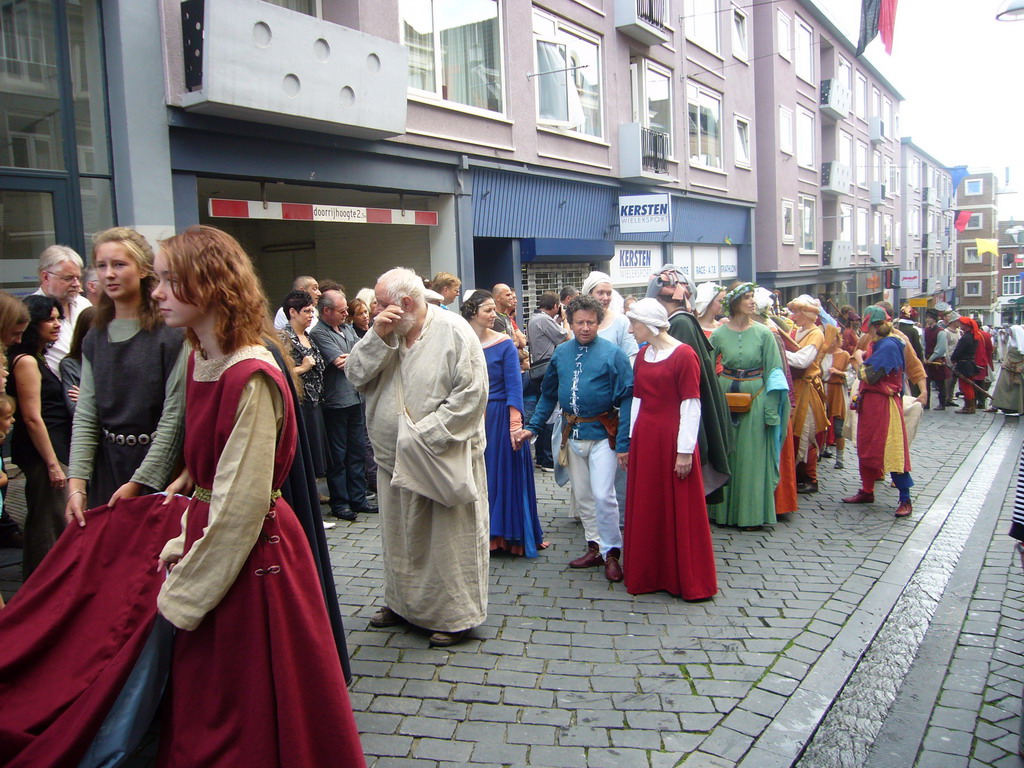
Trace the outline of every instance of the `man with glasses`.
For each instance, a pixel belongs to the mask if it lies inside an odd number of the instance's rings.
[[[347,323],[348,309],[347,299],[341,290],[329,289],[323,292],[319,300],[320,322],[307,333],[318,347],[326,363],[322,404],[328,448],[327,480],[331,513],[337,518],[349,521],[355,521],[358,512],[373,513],[379,510],[367,500],[367,486],[365,470],[365,425],[362,407],[362,398],[345,374],[346,362],[352,349],[359,340],[352,325]]]
[[[59,363],[68,354],[76,322],[81,311],[91,306],[90,301],[82,295],[82,280],[83,262],[80,256],[70,247],[61,245],[51,245],[42,252],[39,259],[40,288],[34,294],[47,296],[60,302],[63,313],[58,340],[45,353],[45,360],[52,371],[59,377]]]

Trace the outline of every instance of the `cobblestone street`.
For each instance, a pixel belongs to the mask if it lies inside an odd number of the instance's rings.
[[[406,626],[376,631],[367,624],[381,596],[380,546],[376,516],[339,524],[327,533],[353,661],[352,701],[369,764],[375,768],[497,766],[751,768],[841,766],[1020,766],[1015,749],[1020,707],[1024,575],[1007,532],[1021,438],[1016,418],[962,415],[926,413],[913,448],[915,514],[895,520],[896,490],[880,485],[875,505],[845,506],[838,499],[857,489],[856,455],[848,450],[844,471],[823,468],[819,494],[800,497],[801,509],[771,528],[755,532],[713,527],[720,593],[710,602],[690,604],[661,593],[634,597],[606,581],[600,569],[573,571],[566,564],[583,550],[582,531],[566,514],[567,493],[541,472],[536,477],[548,547],[535,561],[498,555],[492,559],[489,618],[466,642],[450,650],[429,649],[426,633]],[[0,582],[7,596],[17,583]]]

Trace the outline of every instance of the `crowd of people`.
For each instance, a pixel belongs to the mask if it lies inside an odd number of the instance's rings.
[[[22,301],[0,292],[0,327],[7,395],[0,397],[0,434],[11,432],[11,459],[24,474],[27,514],[22,532],[5,511],[0,520],[0,544],[22,546],[25,584],[0,617],[0,676],[31,694],[13,711],[0,701],[0,761],[10,765],[97,764],[150,724],[165,686],[160,765],[210,765],[244,747],[250,764],[328,764],[363,765],[345,683],[351,675],[323,528],[379,511],[384,598],[369,622],[375,628],[409,624],[427,631],[432,646],[456,645],[486,619],[490,557],[536,557],[548,547],[538,511],[535,470],[570,486],[566,513],[580,522],[582,552],[567,564],[574,569],[602,568],[605,579],[634,595],[662,591],[696,602],[718,593],[711,525],[758,530],[799,509],[801,495],[821,493],[827,458],[843,469],[848,438],[855,443],[861,486],[843,502],[869,505],[886,474],[898,493],[895,517],[912,515],[910,444],[923,409],[950,407],[958,382],[965,416],[984,408],[1018,415],[1024,407],[1024,330],[1018,325],[993,333],[944,304],[927,310],[920,330],[915,309],[885,304],[829,312],[816,297],[800,295],[782,307],[775,294],[751,282],[694,284],[685,270],[669,263],[650,278],[645,296],[622,297],[608,274],[592,271],[581,285],[541,294],[523,329],[517,319],[518,296],[507,283],[463,292],[459,277],[443,271],[427,281],[409,269],[392,268],[352,297],[334,280],[299,275],[272,315],[252,263],[234,238],[212,227],[194,227],[153,247],[133,229],[117,227],[96,235],[90,257],[97,290],[90,301],[83,294],[83,259],[69,247],[53,246],[40,255],[40,290]],[[224,725],[200,740],[189,732],[198,718]],[[127,691],[156,690],[143,705]]]

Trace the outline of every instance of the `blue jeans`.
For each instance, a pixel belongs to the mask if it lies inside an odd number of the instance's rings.
[[[327,481],[330,498],[329,504],[332,513],[340,512],[346,507],[358,509],[366,506],[367,485],[365,473],[365,425],[361,403],[344,408],[323,408],[329,454],[328,458]]]

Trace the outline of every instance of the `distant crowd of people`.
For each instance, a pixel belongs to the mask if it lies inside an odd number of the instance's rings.
[[[517,319],[518,295],[508,284],[464,291],[460,278],[444,271],[427,280],[406,268],[393,268],[351,297],[338,281],[299,275],[272,315],[251,261],[230,234],[196,226],[153,247],[137,231],[119,226],[96,235],[89,268],[72,249],[53,245],[39,257],[40,290],[22,300],[0,292],[0,336],[9,373],[0,402],[0,434],[11,432],[11,459],[24,474],[27,513],[23,533],[5,511],[0,521],[0,544],[23,546],[25,584],[0,617],[0,674],[16,690],[48,691],[14,713],[0,707],[0,763],[70,764],[111,747],[102,740],[153,718],[168,678],[170,699],[163,707],[161,764],[201,765],[213,756],[245,748],[247,765],[301,743],[297,765],[364,764],[344,684],[350,672],[324,529],[340,521],[379,511],[384,593],[370,626],[409,624],[428,630],[431,646],[455,646],[486,619],[491,555],[536,557],[547,545],[538,511],[535,470],[570,488],[566,512],[581,523],[581,551],[567,566],[598,569],[632,594],[666,591],[685,600],[708,600],[718,592],[711,523],[755,531],[798,509],[801,495],[819,493],[825,458],[844,469],[847,439],[855,440],[861,487],[843,502],[868,505],[886,474],[898,493],[895,517],[912,515],[910,444],[924,408],[949,408],[958,382],[965,415],[982,408],[1018,415],[1024,407],[1024,329],[1016,325],[994,333],[943,304],[926,310],[922,329],[910,306],[841,307],[833,317],[816,297],[801,295],[782,306],[774,293],[751,282],[695,285],[685,270],[670,263],[650,277],[644,296],[620,296],[610,275],[592,271],[580,285],[541,294],[523,329]],[[197,717],[224,725],[200,740],[188,728]],[[298,721],[299,736],[274,728],[279,711]],[[124,692],[157,685],[145,706]]]

